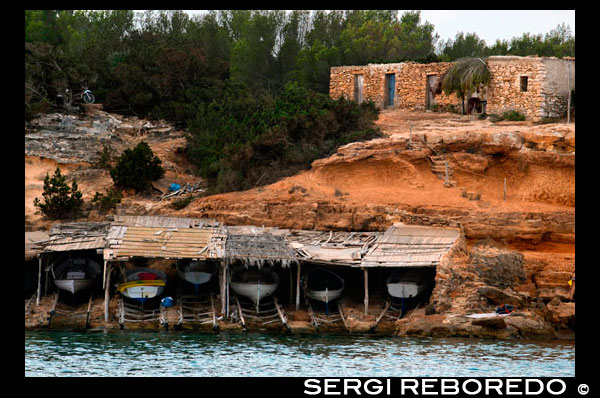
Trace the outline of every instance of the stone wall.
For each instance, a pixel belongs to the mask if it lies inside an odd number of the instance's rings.
[[[445,62],[439,63],[421,64],[409,62],[407,63],[383,64],[369,64],[365,66],[343,66],[331,68],[330,83],[330,97],[335,98],[344,97],[355,101],[355,75],[363,75],[363,100],[371,100],[380,108],[385,108],[385,94],[386,90],[385,74],[395,73],[395,90],[394,107],[417,109],[426,109],[426,101],[427,75],[436,75],[439,79],[453,64]],[[439,105],[460,104],[459,100],[453,95],[447,96],[442,93],[435,96],[434,103]]]
[[[447,62],[425,64],[411,63],[405,63],[397,75],[396,80],[396,105],[401,108],[405,108],[425,110],[427,101],[427,80],[429,75],[435,75],[440,80],[444,73],[452,67],[453,63]],[[434,103],[441,106],[450,105],[460,106],[460,100],[453,94],[448,96],[443,93],[435,95]]]
[[[524,114],[529,119],[538,117],[542,102],[542,80],[546,77],[544,65],[541,58],[533,57],[499,56],[488,57],[488,64],[491,73],[491,77],[487,92],[487,101],[486,114],[500,114],[509,110],[516,110]],[[527,77],[527,91],[521,91],[521,77]]]
[[[575,87],[575,63],[573,59],[507,56],[492,56],[487,59],[491,74],[491,80],[482,98],[487,100],[486,114],[500,114],[509,110],[516,110],[524,114],[528,119],[537,120],[546,117],[560,117],[566,115],[569,83],[567,77],[570,67],[571,87]],[[423,64],[407,62],[391,64],[369,64],[365,66],[343,66],[331,68],[330,83],[330,96],[334,98],[345,97],[355,101],[355,75],[363,75],[363,100],[373,100],[379,108],[385,108],[385,74],[395,73],[395,90],[394,107],[425,110],[427,105],[427,77],[433,75],[441,77],[454,63],[446,62]],[[434,96],[433,103],[443,107],[450,105],[460,107],[461,101],[454,95],[447,96],[443,92]],[[521,77],[527,77],[527,86],[525,91],[521,86]]]

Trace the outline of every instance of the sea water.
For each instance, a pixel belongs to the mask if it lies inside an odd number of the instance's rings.
[[[116,377],[137,376],[172,377],[187,376],[206,377],[229,376],[237,377],[254,376],[262,377],[285,376],[314,377],[469,377],[567,377],[575,375],[575,345],[568,342],[539,342],[515,340],[493,340],[450,338],[413,338],[365,335],[293,335],[250,333],[198,333],[163,331],[157,332],[112,331],[107,332],[25,331],[25,376],[55,377],[70,376],[111,376]]]

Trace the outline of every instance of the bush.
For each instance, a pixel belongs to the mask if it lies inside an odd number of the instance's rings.
[[[112,154],[114,153],[114,149],[110,145],[103,144],[103,149],[101,153],[100,154],[100,158],[98,162],[97,167],[103,169],[110,170],[111,166],[110,164],[112,161]]]
[[[112,188],[107,190],[105,195],[98,192],[96,192],[94,197],[91,202],[96,205],[99,209],[105,211],[112,208],[116,208],[116,204],[120,203],[122,198],[122,194],[119,190]]]
[[[192,202],[193,198],[193,197],[190,193],[190,195],[180,199],[175,200],[171,203],[171,207],[174,209],[179,210],[186,207],[188,204]]]
[[[514,121],[522,121],[526,120],[526,116],[521,113],[515,110],[509,110],[511,111],[507,111],[502,114],[502,118],[503,120]]]
[[[43,197],[45,203],[41,203],[38,198],[34,198],[34,206],[38,207],[44,215],[52,219],[60,219],[72,215],[78,211],[83,203],[82,194],[78,189],[76,182],[73,178],[71,189],[66,182],[66,177],[62,176],[60,168],[57,168],[52,178],[47,173],[44,182],[44,188]]]
[[[197,166],[201,176],[207,179],[214,187],[214,193],[246,189],[271,183],[278,179],[308,168],[315,159],[331,155],[339,146],[352,142],[380,137],[381,133],[373,124],[379,112],[373,102],[367,100],[361,104],[342,98],[336,100],[293,83],[288,83],[278,97],[254,94],[242,86],[229,85],[219,100],[200,107],[196,116],[189,124],[190,133],[187,152],[191,161]]]
[[[123,188],[133,188],[137,191],[147,190],[150,186],[151,181],[155,181],[164,175],[164,170],[161,166],[161,160],[154,155],[148,144],[142,141],[133,149],[126,149],[119,158],[115,167],[110,170],[110,174],[116,186]]]

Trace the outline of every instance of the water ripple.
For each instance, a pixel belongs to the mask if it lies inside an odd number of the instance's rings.
[[[315,335],[235,334],[154,333],[125,331],[115,332],[84,332],[28,331],[25,336],[25,376],[170,376],[174,377],[195,376],[252,376],[265,377],[280,376],[401,377],[412,376],[435,377],[480,376],[565,377],[574,376],[575,358],[574,344],[460,339],[408,338],[352,335],[330,336]]]

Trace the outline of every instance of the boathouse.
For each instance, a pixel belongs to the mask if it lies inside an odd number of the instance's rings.
[[[232,316],[244,323],[244,312],[235,294],[230,297],[231,276],[240,270],[252,268],[274,270],[278,276],[278,286],[274,298],[273,316],[286,323],[281,303],[300,309],[303,292],[301,278],[316,267],[330,269],[346,280],[345,297],[364,301],[364,313],[368,315],[370,296],[378,297],[377,307],[386,295],[386,279],[393,273],[409,272],[418,274],[433,285],[436,267],[443,261],[461,236],[460,229],[395,223],[384,232],[374,231],[318,231],[296,230],[250,226],[224,226],[213,220],[155,216],[131,216],[117,215],[112,222],[56,224],[51,230],[48,239],[26,246],[26,257],[36,247],[40,257],[39,261],[37,298],[42,295],[41,286],[42,258],[48,266],[53,260],[50,255],[63,252],[74,253],[83,251],[100,257],[103,264],[102,287],[104,291],[104,310],[105,322],[109,322],[109,305],[111,294],[115,293],[113,278],[125,275],[125,268],[133,263],[168,260],[174,262],[181,260],[214,262],[218,275],[219,295],[221,303],[220,313],[226,318]],[[120,315],[126,312],[121,304]],[[216,317],[213,306],[213,325]]]

